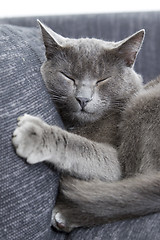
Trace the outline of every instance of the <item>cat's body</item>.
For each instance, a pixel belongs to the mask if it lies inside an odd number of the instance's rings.
[[[160,120],[160,84],[159,82],[160,78],[157,78],[156,81],[150,82],[150,87],[148,83],[148,85],[144,86],[144,90],[142,91],[135,97],[129,103],[124,112],[122,124],[121,128],[122,134],[122,140],[121,145],[119,151],[119,158],[125,166],[124,172],[126,177],[133,176],[138,173],[143,173],[147,174],[151,172],[156,170],[160,170],[160,150],[159,152],[160,136],[159,131],[160,123],[159,118]]]
[[[75,227],[84,226],[89,226],[108,222],[110,220],[143,215],[160,210],[160,149],[160,136],[159,132],[160,126],[160,88],[159,79],[143,87],[141,77],[133,69],[134,62],[143,40],[144,30],[120,42],[114,43],[93,39],[66,39],[55,33],[44,25],[40,23],[46,51],[47,60],[43,65],[41,71],[47,87],[56,104],[68,131],[63,130],[55,126],[49,126],[38,118],[27,115],[21,118],[14,133],[13,142],[19,155],[27,160],[31,164],[42,161],[51,161],[62,174],[60,189],[56,205],[53,211],[52,222],[55,227],[62,230],[69,231]]]

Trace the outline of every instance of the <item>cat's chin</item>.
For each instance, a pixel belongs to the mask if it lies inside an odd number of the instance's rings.
[[[95,112],[80,111],[75,113],[74,114],[74,119],[81,123],[91,123],[95,122],[101,118],[101,114],[98,114]]]

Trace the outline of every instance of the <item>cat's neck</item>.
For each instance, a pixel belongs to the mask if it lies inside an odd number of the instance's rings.
[[[119,144],[119,135],[118,126],[121,120],[121,116],[122,112],[120,111],[111,110],[102,117],[102,118],[95,122],[82,124],[75,123],[77,124],[72,123],[68,124],[67,129],[69,131],[87,138],[93,141],[104,143],[108,143],[114,145],[114,146],[118,146]]]

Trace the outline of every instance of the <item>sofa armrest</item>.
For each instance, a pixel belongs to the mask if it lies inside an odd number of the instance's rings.
[[[56,172],[48,165],[41,163],[33,166],[28,164],[22,159],[17,156],[12,145],[11,140],[12,134],[16,126],[17,121],[17,117],[26,113],[41,116],[44,120],[50,124],[55,124],[63,127],[61,120],[45,87],[41,77],[40,70],[41,63],[44,59],[44,53],[42,45],[36,29],[2,25],[0,27],[0,124],[0,188],[0,239],[10,240],[37,239],[41,240],[64,239],[64,234],[57,233],[52,230],[50,226],[51,218],[51,214],[56,198],[59,178]]]

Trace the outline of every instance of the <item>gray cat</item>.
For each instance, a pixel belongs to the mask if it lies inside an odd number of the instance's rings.
[[[119,219],[144,215],[155,212],[160,210],[160,108],[160,79],[151,82],[145,87],[142,83],[142,77],[133,70],[136,57],[141,47],[144,36],[144,29],[119,42],[110,42],[94,39],[73,39],[65,38],[55,33],[51,29],[39,22],[42,32],[43,39],[46,50],[46,60],[41,69],[42,75],[46,85],[66,126],[67,131],[63,130],[56,126],[50,126],[38,118],[26,114],[19,118],[18,125],[13,134],[13,143],[19,156],[26,159],[28,163],[33,164],[44,161],[52,162],[61,174],[60,187],[56,205],[52,214],[52,225],[58,229],[69,232],[75,227],[96,225]]]

